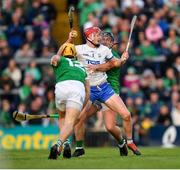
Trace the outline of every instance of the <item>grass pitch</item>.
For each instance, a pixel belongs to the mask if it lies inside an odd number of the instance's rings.
[[[52,168],[61,169],[86,169],[90,168],[99,169],[97,168],[119,169],[123,168],[124,169],[134,168],[138,169],[143,168],[143,169],[150,168],[148,169],[163,168],[161,169],[168,168],[180,168],[180,148],[167,149],[147,147],[148,148],[140,148],[143,155],[139,156],[133,155],[129,150],[129,156],[125,157],[120,157],[119,152],[117,148],[106,148],[103,147],[99,148],[86,148],[86,154],[84,157],[67,159],[63,159],[62,156],[55,160],[49,160],[47,159],[49,152],[48,150],[39,150],[19,151],[15,150],[11,151],[0,151],[0,169],[5,168],[31,168],[36,168],[47,169],[45,168],[54,169]]]

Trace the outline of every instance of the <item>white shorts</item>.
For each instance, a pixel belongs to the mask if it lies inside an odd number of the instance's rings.
[[[80,112],[82,109],[85,98],[85,88],[83,83],[79,81],[71,80],[65,80],[67,81],[63,81],[56,84],[55,89],[55,96],[56,108],[60,110],[61,111],[65,111],[67,107],[68,108],[74,108],[79,110]]]

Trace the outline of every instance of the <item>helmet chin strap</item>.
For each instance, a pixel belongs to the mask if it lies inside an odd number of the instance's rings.
[[[87,40],[96,47],[99,47],[100,45],[101,44],[97,44],[93,43],[93,40],[89,39],[91,38],[86,37]],[[92,35],[92,39],[94,39],[94,35]]]
[[[96,44],[91,41],[91,40],[87,38],[88,41],[96,47],[99,47],[100,45],[101,44]]]

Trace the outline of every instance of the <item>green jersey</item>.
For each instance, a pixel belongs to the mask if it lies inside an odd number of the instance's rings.
[[[53,68],[56,80],[56,83],[59,82],[67,80],[75,80],[79,81],[83,83],[85,82],[85,79],[87,76],[85,69],[77,60],[73,59],[66,58],[62,56],[61,57],[58,62],[58,65],[55,67],[54,65]]]
[[[119,82],[119,77],[120,71],[119,73],[119,68],[114,68],[110,69],[110,70],[106,72],[108,77],[107,80],[110,84],[115,92],[115,93],[119,94],[119,87],[120,89]],[[119,58],[120,58],[119,54],[114,50],[112,50],[112,53],[114,57]]]

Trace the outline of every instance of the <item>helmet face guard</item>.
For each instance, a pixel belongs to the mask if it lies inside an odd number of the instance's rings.
[[[112,48],[115,43],[114,41],[114,37],[112,33],[110,32],[102,32],[101,34],[102,40],[102,44],[109,47],[110,48]]]
[[[76,58],[76,54],[77,54],[74,44],[68,43],[67,43],[63,44],[63,46],[61,48],[61,55],[65,57],[72,58]]]

